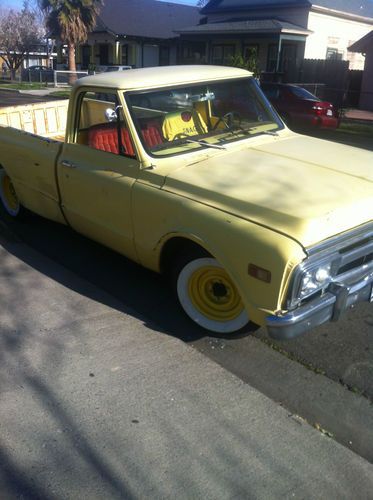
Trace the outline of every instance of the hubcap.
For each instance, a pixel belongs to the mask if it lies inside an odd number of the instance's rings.
[[[7,175],[4,175],[2,179],[2,191],[5,203],[6,203],[8,207],[11,211],[15,211],[17,210],[19,206],[19,202],[12,183],[10,179]]]
[[[188,285],[189,291],[189,295],[194,306],[205,316],[209,319],[216,321],[231,321],[240,315],[243,310],[243,304],[236,288],[227,273],[221,268],[211,266],[208,266],[195,270],[190,277]]]

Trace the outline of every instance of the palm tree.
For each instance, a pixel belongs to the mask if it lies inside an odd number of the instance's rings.
[[[87,41],[88,34],[95,26],[98,14],[103,3],[102,0],[39,0],[40,7],[45,16],[48,30],[55,35],[60,37],[62,42],[68,45],[68,69],[71,71],[76,71],[76,67],[75,52],[76,46]]]

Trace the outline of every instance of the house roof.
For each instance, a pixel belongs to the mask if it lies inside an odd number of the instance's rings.
[[[352,52],[365,53],[369,50],[368,49],[369,47],[373,54],[373,30],[367,34],[353,44],[349,47],[348,46],[348,50]]]
[[[191,24],[198,24],[200,17],[198,8],[196,7],[154,0],[106,0],[98,18],[94,32],[107,31],[117,35],[121,35],[162,39],[167,39],[176,37],[175,31],[183,26]]]
[[[373,18],[373,0],[210,0],[201,11],[202,14],[209,14],[215,12],[225,12],[230,11],[268,9],[275,7],[278,8],[319,6],[327,9],[364,17]]]
[[[246,10],[271,8],[276,7],[286,7],[311,6],[311,2],[307,0],[211,0],[202,8],[201,13],[205,14],[209,14],[214,12]]]
[[[254,33],[258,32],[263,33],[283,33],[307,35],[313,32],[311,31],[299,26],[286,22],[273,19],[252,19],[254,20],[234,21],[230,21],[211,23],[187,27],[177,31],[182,35],[193,34],[210,34],[225,34]]]

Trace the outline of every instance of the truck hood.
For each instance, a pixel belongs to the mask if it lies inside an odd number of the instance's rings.
[[[287,138],[264,143],[236,151],[226,151],[215,156],[181,168],[167,176],[163,189],[168,190],[278,231],[296,240],[306,247],[371,220],[373,216],[373,153],[364,150],[299,135],[295,135]]]

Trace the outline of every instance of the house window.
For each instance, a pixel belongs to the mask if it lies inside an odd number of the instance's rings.
[[[296,62],[297,46],[294,44],[283,44],[281,51],[281,59],[280,63],[281,71],[286,72],[293,68],[295,66]]]
[[[108,65],[109,63],[109,48],[108,44],[100,44],[99,47],[99,64],[102,65]]]
[[[204,58],[205,56],[205,44],[196,42],[187,42],[178,47],[178,64],[185,64],[205,62]]]
[[[170,53],[169,47],[167,46],[160,46],[159,51],[159,65],[161,66],[165,66],[169,65]]]
[[[258,57],[259,51],[259,45],[257,44],[245,44],[243,48],[243,56],[245,60],[248,60],[253,57],[256,58]]]
[[[82,69],[86,69],[89,67],[91,55],[91,47],[88,45],[84,45],[81,49],[81,67]]]
[[[128,58],[129,49],[128,44],[123,44],[122,47],[122,65],[129,65],[129,56]]]
[[[212,64],[222,65],[229,64],[232,57],[234,56],[235,52],[235,46],[233,45],[216,45],[212,47]]]
[[[267,72],[274,72],[277,70],[278,52],[278,45],[276,44],[272,44],[268,46],[267,63]]]
[[[343,53],[338,51],[338,49],[336,48],[328,47],[326,53],[326,59],[337,60],[342,60],[343,56]]]

